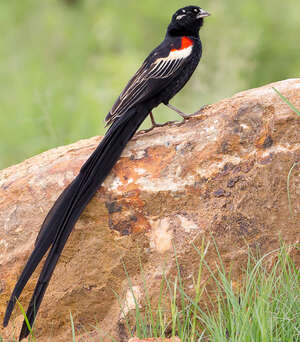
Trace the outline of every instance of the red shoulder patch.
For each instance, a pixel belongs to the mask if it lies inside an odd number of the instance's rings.
[[[189,38],[185,36],[184,35],[181,39],[181,47],[178,49],[173,49],[170,51],[181,50],[182,50],[189,47],[193,45],[193,41]]]
[[[185,36],[183,38],[182,36],[181,43],[181,48],[179,49],[184,49],[188,47],[193,45],[193,41],[189,38]]]

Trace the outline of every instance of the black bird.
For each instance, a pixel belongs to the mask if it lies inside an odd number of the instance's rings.
[[[150,114],[153,125],[156,125],[152,115],[152,109],[162,103],[173,109],[185,118],[187,116],[168,103],[171,98],[182,89],[193,73],[199,62],[202,52],[202,47],[198,32],[203,24],[203,18],[210,14],[197,6],[187,6],[176,11],[167,29],[166,35],[162,43],[153,50],[119,96],[105,120],[109,128],[99,145],[82,167],[78,175],[62,193],[54,204],[45,219],[36,240],[34,248],[21,275],[16,284],[6,309],[3,325],[7,326],[16,301],[34,271],[46,252],[50,250],[42,269],[27,311],[27,317],[30,324],[32,326],[53,272],[67,240],[79,216],[114,166],[126,145],[146,117]],[[25,338],[30,333],[24,320],[19,339]]]

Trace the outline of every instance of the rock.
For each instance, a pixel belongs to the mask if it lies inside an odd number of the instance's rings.
[[[36,336],[39,342],[47,341],[51,338],[56,341],[71,340],[70,310],[73,316],[77,336],[86,331],[92,336],[97,336],[96,324],[120,341],[128,341],[115,291],[123,298],[130,298],[130,291],[123,264],[124,263],[139,301],[143,299],[143,282],[140,272],[140,260],[153,298],[158,292],[163,270],[171,275],[176,273],[173,246],[175,246],[183,277],[192,283],[191,276],[198,268],[198,257],[193,245],[200,246],[203,236],[208,240],[214,237],[226,267],[231,267],[233,276],[238,279],[241,267],[247,260],[247,249],[259,247],[263,253],[278,248],[280,239],[292,244],[299,240],[300,202],[300,164],[294,168],[290,181],[290,197],[294,217],[290,215],[287,194],[287,175],[293,163],[300,160],[300,119],[275,93],[272,86],[284,94],[296,107],[300,109],[300,79],[292,79],[239,93],[228,99],[207,107],[185,122],[154,129],[147,133],[138,133],[127,146],[122,156],[79,220],[64,250],[42,304],[35,326]],[[31,251],[42,221],[55,200],[63,189],[73,178],[101,139],[96,137],[48,151],[2,171],[0,177],[0,319],[2,321],[7,301],[15,283]],[[22,318],[19,309],[15,309],[9,328],[0,330],[0,336],[7,338],[18,332]],[[32,294],[40,266],[21,297],[21,302],[26,306]],[[216,253],[211,243],[206,259],[210,265],[215,265]],[[134,306],[128,302],[125,306],[129,311]],[[299,254],[295,259],[299,266]]]

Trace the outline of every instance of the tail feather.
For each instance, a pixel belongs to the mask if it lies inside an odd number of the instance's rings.
[[[67,188],[63,191],[46,217],[36,240],[34,249],[13,291],[6,310],[3,325],[7,325],[15,304],[27,282],[39,263],[50,247],[51,248],[41,272],[26,314],[31,327],[34,321],[38,310],[54,270],[66,242],[74,226],[80,215],[116,162],[126,145],[138,128],[148,114],[148,112],[138,112],[134,107],[113,123],[97,148],[82,167],[79,174]],[[29,331],[24,320],[20,335],[20,340],[28,335]]]

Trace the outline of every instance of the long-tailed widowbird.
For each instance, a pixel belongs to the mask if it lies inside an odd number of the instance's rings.
[[[200,60],[202,52],[202,46],[198,32],[203,24],[203,18],[210,14],[197,6],[187,6],[176,11],[169,25],[164,39],[161,44],[152,51],[122,92],[106,117],[106,123],[110,126],[104,137],[96,149],[82,167],[78,175],[62,193],[54,204],[45,219],[36,240],[34,249],[27,262],[22,273],[17,282],[7,306],[3,324],[7,325],[16,302],[29,279],[44,255],[49,251],[38,280],[26,314],[30,325],[32,326],[53,272],[67,240],[79,216],[116,163],[126,145],[149,113],[153,123],[155,125],[151,110],[162,103],[177,111],[181,116],[186,117],[183,113],[169,104],[170,99],[179,91],[180,91],[192,75]],[[18,340],[28,336],[29,332],[25,319]]]

